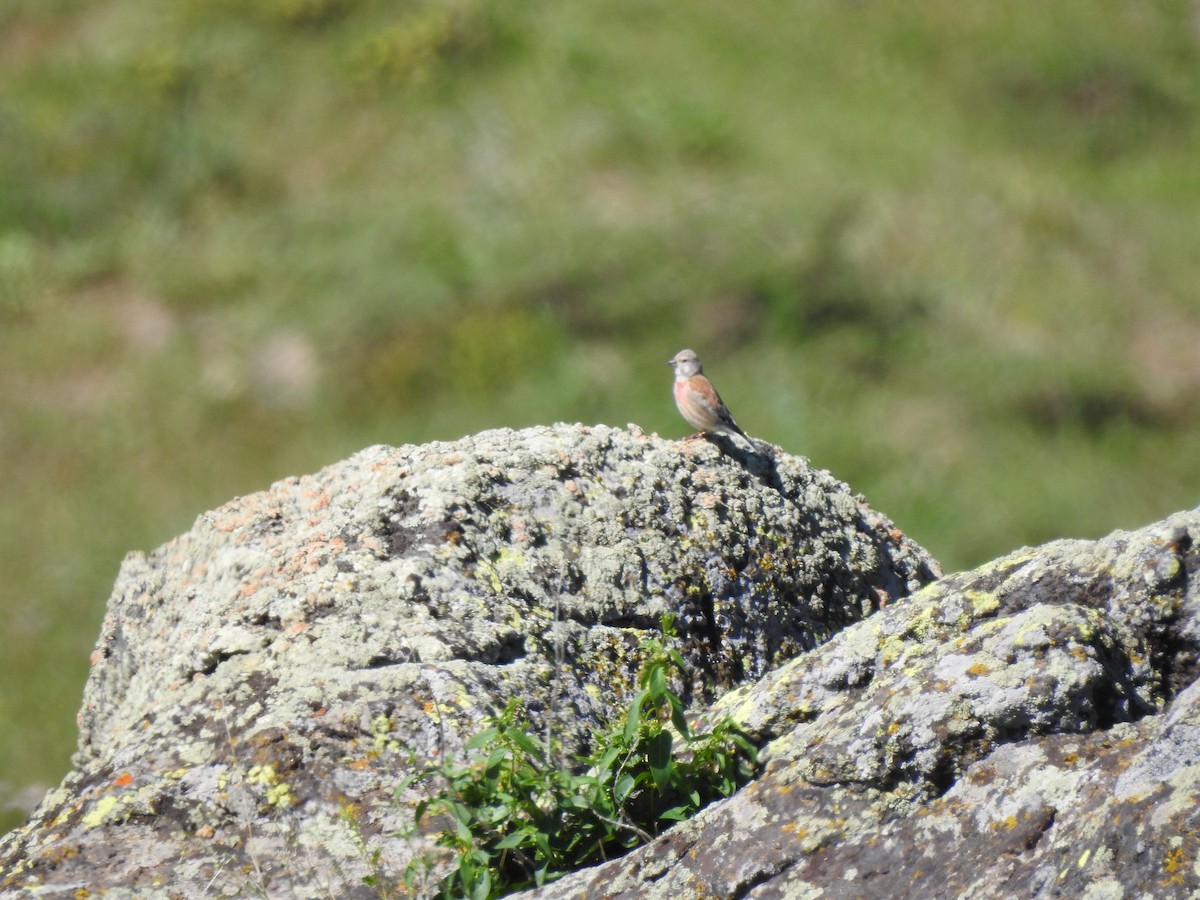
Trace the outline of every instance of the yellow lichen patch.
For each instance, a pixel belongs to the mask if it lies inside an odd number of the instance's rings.
[[[269,765],[257,765],[252,767],[246,775],[245,780],[247,784],[254,784],[271,785],[276,783],[278,779],[277,774],[273,766]]]
[[[394,739],[389,739],[388,735],[392,729],[392,722],[386,714],[379,714],[371,720],[371,732],[373,739],[373,750],[377,755],[387,750],[397,752],[400,748],[399,742]]]
[[[916,636],[920,636],[922,632],[926,631],[934,619],[935,608],[931,605],[926,605],[924,608],[920,609],[910,616],[908,620],[905,624],[905,631],[909,634]]]
[[[260,785],[266,788],[265,798],[268,804],[281,808],[286,808],[296,804],[296,799],[287,783],[279,778],[278,773],[272,765],[255,765],[250,769],[245,778],[245,783],[253,785]]]
[[[991,669],[987,665],[980,661],[975,661],[967,670],[967,674],[978,677],[984,676],[990,673]]]
[[[266,797],[268,803],[273,806],[280,808],[287,808],[296,804],[296,799],[289,785],[284,781],[270,787],[267,792]]]
[[[880,658],[881,664],[885,667],[891,666],[901,657],[903,644],[900,642],[890,642],[881,647]]]
[[[976,591],[967,591],[964,595],[971,605],[971,614],[975,619],[983,618],[995,613],[1000,607],[999,599],[994,594]]]
[[[94,828],[102,824],[106,817],[115,809],[118,804],[118,799],[113,796],[104,796],[94,806],[90,812],[83,818],[82,823],[85,828]]]
[[[1165,856],[1163,864],[1164,871],[1171,875],[1182,870],[1184,863],[1182,847],[1176,847]]]
[[[807,827],[795,822],[790,822],[781,826],[781,830],[792,835],[795,839],[802,840],[808,836],[809,831]]]

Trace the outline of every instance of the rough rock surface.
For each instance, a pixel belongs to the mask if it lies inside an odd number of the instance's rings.
[[[845,630],[833,639],[716,702],[712,713],[733,715],[765,743],[763,773],[743,790],[619,861],[574,874],[528,895],[551,898],[1008,898],[1021,897],[1140,898],[1195,897],[1200,893],[1200,687],[1196,682],[1200,644],[1200,512],[1199,508],[1143,529],[1092,542],[1062,541],[1014,553],[972,572],[951,576]]]
[[[640,647],[667,611],[676,615],[677,645],[695,674],[683,689],[696,706],[757,678],[936,578],[936,563],[841,483],[801,460],[762,448],[757,455],[700,440],[670,442],[630,430],[563,426],[483,433],[452,443],[370,448],[311,477],[290,479],[201,516],[191,531],[148,555],[130,555],[115,584],[85,691],[74,770],[22,827],[0,840],[0,894],[110,896],[375,897],[362,876],[394,880],[419,847],[395,835],[410,823],[411,795],[395,798],[395,787],[416,761],[457,753],[483,717],[519,696],[536,719],[576,746],[625,704],[641,661]],[[895,747],[928,747],[899,768],[917,786],[928,770],[944,781],[956,757],[922,729],[936,718],[925,714],[876,747],[854,744],[837,751],[831,724],[822,758],[830,780],[852,770],[888,791]],[[1164,690],[1148,658],[1127,677],[1127,715],[1117,716],[1107,695],[1093,697],[1096,726],[1154,708]],[[849,668],[814,696],[846,699],[869,686],[872,659],[841,650]],[[1116,627],[1096,612],[1095,634],[1113,637],[1098,665],[1121,658]],[[1002,691],[994,705],[1019,716],[1023,701]],[[790,718],[781,699],[771,727],[782,734]],[[1069,703],[1044,726],[1085,713]],[[889,713],[864,696],[859,705],[877,719]],[[753,708],[750,694],[733,709]],[[982,734],[962,746],[985,746]]]

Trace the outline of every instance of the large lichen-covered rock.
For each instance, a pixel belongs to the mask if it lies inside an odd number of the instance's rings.
[[[710,714],[734,716],[762,742],[764,770],[752,784],[621,860],[572,875],[529,896],[552,898],[831,898],[1196,897],[1200,892],[1200,548],[1199,508],[1152,526],[1094,542],[1062,541],[1015,553],[972,572],[949,577],[845,630],[828,642],[718,700]]]
[[[464,740],[513,697],[569,747],[586,747],[589,733],[627,703],[647,638],[659,633],[661,615],[670,612],[692,677],[681,689],[698,706],[758,677],[936,578],[930,557],[826,472],[762,446],[757,453],[698,440],[669,442],[631,430],[565,426],[477,434],[459,442],[366,450],[313,476],[290,479],[201,516],[191,531],[151,553],[127,558],[110,601],[85,691],[74,770],[23,826],[0,841],[0,891],[120,896],[375,896],[364,875],[392,885],[421,845],[420,838],[400,837],[411,822],[412,790],[397,800],[395,788],[416,764],[461,750]]]

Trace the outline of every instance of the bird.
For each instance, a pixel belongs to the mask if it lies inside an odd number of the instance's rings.
[[[678,352],[668,363],[674,369],[674,398],[679,411],[688,424],[706,434],[737,435],[754,444],[735,421],[711,382],[703,373],[702,364],[695,352],[688,348]]]

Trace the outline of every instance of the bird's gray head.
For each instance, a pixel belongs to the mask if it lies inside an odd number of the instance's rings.
[[[702,373],[702,365],[695,352],[689,349],[685,349],[680,351],[667,363],[673,367],[677,378],[687,378]]]

